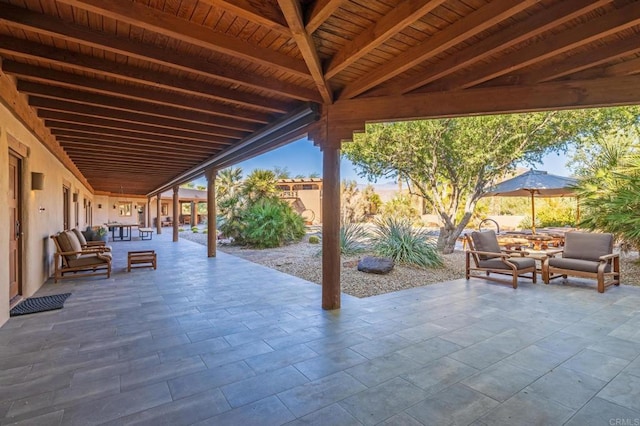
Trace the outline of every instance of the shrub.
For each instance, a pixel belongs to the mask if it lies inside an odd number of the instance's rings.
[[[410,222],[405,219],[396,219],[392,217],[388,217],[377,221],[372,240],[373,242],[374,251],[379,255],[392,258],[397,263],[414,265],[424,267],[438,267],[443,266],[443,261],[432,238],[428,236],[424,230],[419,228],[413,228]]]
[[[399,195],[386,203],[382,207],[382,216],[385,218],[395,218],[406,219],[407,221],[416,222],[420,218],[418,210],[413,206],[411,197],[407,195]]]
[[[243,233],[244,241],[249,244],[261,248],[277,247],[287,242],[295,241],[300,239],[305,235],[304,221],[301,216],[294,212],[286,202],[273,198],[266,198],[258,201],[249,207],[245,215],[245,220],[246,228]]]
[[[202,232],[203,234],[207,234],[208,233],[208,229],[204,229]]]
[[[180,228],[179,226],[178,231],[181,232],[185,231],[185,229],[181,227]]]
[[[311,244],[319,244],[320,240],[319,237],[315,236],[310,236],[308,242]]]
[[[349,222],[342,225],[340,229],[340,249],[342,255],[353,255],[364,251],[366,247],[365,242],[368,240],[369,236],[364,227],[358,223]]]

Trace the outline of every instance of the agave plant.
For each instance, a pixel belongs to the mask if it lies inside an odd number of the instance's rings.
[[[443,266],[443,261],[441,256],[437,249],[435,241],[422,228],[414,228],[408,220],[404,219],[397,219],[393,217],[386,217],[376,222],[372,239],[374,251],[379,255],[392,258],[397,263],[413,265],[430,268]]]

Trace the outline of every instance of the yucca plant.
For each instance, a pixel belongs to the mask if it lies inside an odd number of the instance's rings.
[[[369,235],[365,228],[360,223],[350,222],[342,223],[340,230],[340,246],[341,254],[348,256],[363,252],[366,248],[366,242],[369,237]]]
[[[376,222],[373,233],[372,240],[374,251],[379,255],[392,258],[396,263],[413,265],[430,268],[443,266],[443,261],[441,256],[437,249],[435,241],[426,233],[424,229],[412,227],[411,223],[405,219],[398,219],[391,217],[387,217]]]

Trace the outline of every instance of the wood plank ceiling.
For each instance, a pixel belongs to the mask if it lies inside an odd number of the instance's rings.
[[[418,93],[450,93],[480,88],[529,86],[549,82],[624,77],[640,73],[640,1],[632,0],[147,0],[0,0],[0,54],[3,72],[14,77],[18,89],[95,191],[146,195],[203,162],[212,159],[308,103],[324,105]]]

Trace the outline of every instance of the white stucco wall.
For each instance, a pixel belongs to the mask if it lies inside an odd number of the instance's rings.
[[[39,289],[52,273],[54,245],[49,237],[63,229],[63,203],[62,188],[64,183],[69,186],[72,194],[78,192],[79,212],[78,223],[81,228],[86,226],[83,199],[91,200],[93,196],[36,138],[4,105],[0,103],[0,171],[0,199],[5,207],[0,209],[0,326],[9,318],[9,291],[8,287],[9,277],[9,231],[14,225],[9,223],[9,213],[6,207],[8,202],[8,179],[9,135],[28,148],[28,154],[22,163],[21,179],[23,188],[22,195],[22,229],[24,233],[22,241],[22,272],[22,296],[29,297]],[[31,190],[31,172],[45,173],[44,190]],[[73,227],[76,222],[74,205],[72,201],[70,223]]]

